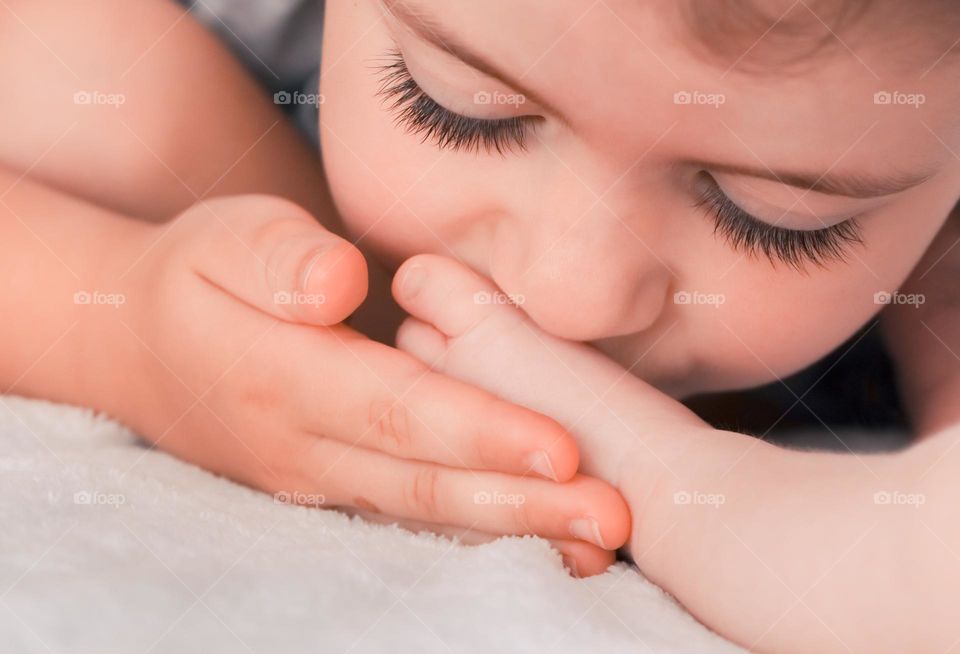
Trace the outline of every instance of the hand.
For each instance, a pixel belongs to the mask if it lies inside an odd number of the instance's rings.
[[[454,526],[485,534],[537,534],[548,538],[585,574],[605,568],[628,535],[629,516],[622,498],[607,484],[576,473],[579,454],[571,437],[555,421],[433,372],[409,355],[373,341],[341,324],[366,295],[366,265],[360,253],[350,244],[321,228],[309,214],[288,202],[264,196],[241,196],[207,201],[190,208],[170,224],[149,227],[154,241],[124,281],[125,304],[117,311],[103,311],[91,341],[109,343],[109,356],[100,358],[96,374],[113,400],[110,411],[162,448],[186,460],[249,485],[305,504],[355,508],[438,526]]]

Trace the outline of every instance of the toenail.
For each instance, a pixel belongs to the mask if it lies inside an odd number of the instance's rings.
[[[328,244],[315,252],[312,255],[303,267],[300,280],[300,290],[307,292],[310,279],[314,272],[318,270],[317,264],[323,260],[325,256],[332,248],[332,244]],[[319,268],[322,270],[322,266]]]
[[[541,449],[530,454],[527,459],[529,469],[541,476],[550,479],[554,481],[558,481],[558,479],[548,455]]]
[[[422,265],[416,264],[406,270],[400,284],[401,295],[407,299],[413,299],[421,290],[426,280],[427,274],[426,268]]]
[[[600,532],[598,522],[592,518],[582,518],[571,521],[569,527],[570,533],[577,539],[592,543],[604,549],[607,549]]]

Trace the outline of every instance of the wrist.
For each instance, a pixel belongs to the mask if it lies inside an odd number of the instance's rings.
[[[144,346],[139,336],[140,328],[150,313],[149,304],[153,299],[145,283],[144,267],[149,265],[152,246],[162,235],[163,226],[130,219],[120,219],[98,241],[96,262],[75,293],[74,308],[78,344],[76,358],[71,367],[77,373],[73,384],[81,395],[74,402],[93,408],[136,428],[142,427],[137,419],[139,399],[146,397],[140,388],[145,379]]]

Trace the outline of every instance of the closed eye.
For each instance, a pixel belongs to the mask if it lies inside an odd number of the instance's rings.
[[[396,114],[395,122],[409,133],[421,135],[421,142],[431,142],[441,149],[472,152],[496,152],[503,156],[514,150],[525,151],[527,139],[531,131],[542,118],[535,116],[523,116],[493,119],[481,119],[461,115],[443,107],[424,92],[410,74],[401,52],[395,48],[387,53],[388,63],[376,67],[382,77],[378,94],[390,103],[388,108]]]
[[[700,196],[694,206],[703,210],[715,221],[715,232],[724,237],[736,250],[749,254],[760,254],[773,263],[782,262],[798,270],[804,270],[806,263],[824,267],[829,263],[845,261],[851,248],[862,243],[860,226],[854,217],[839,223],[815,230],[797,230],[781,227],[762,220],[743,210],[726,195],[710,174],[701,171],[699,178]]]

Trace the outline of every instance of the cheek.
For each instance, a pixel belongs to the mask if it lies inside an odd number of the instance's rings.
[[[754,287],[747,286],[731,297],[720,328],[711,330],[716,335],[712,352],[703,353],[716,369],[724,370],[735,386],[754,385],[789,376],[828,354],[852,335],[874,315],[878,308],[872,301],[874,283],[849,292],[839,292],[836,288],[843,285],[839,280],[823,284],[810,284],[805,287],[794,287],[767,283],[758,287],[754,279]]]
[[[691,317],[689,324],[701,369],[716,372],[714,384],[720,387],[739,387],[764,383],[787,376],[811,364],[841,345],[883,308],[877,301],[877,293],[893,291],[900,287],[935,235],[941,219],[931,205],[928,219],[911,221],[895,215],[877,216],[862,231],[866,247],[855,250],[845,263],[835,263],[822,270],[811,267],[807,276],[780,267],[776,273],[762,261],[745,261],[723,281],[725,304],[713,313],[703,311]]]
[[[433,215],[410,205],[409,195],[417,185],[417,179],[431,163],[419,156],[415,141],[393,125],[393,115],[385,109],[379,96],[380,74],[377,69],[392,46],[379,13],[370,2],[355,3],[329,3],[326,19],[321,84],[324,103],[321,108],[319,131],[325,172],[336,207],[351,237],[390,262],[397,262],[415,252],[429,235]]]
[[[528,198],[521,180],[530,169],[529,159],[506,159],[486,153],[443,150],[397,123],[397,114],[378,93],[384,76],[378,67],[389,61],[388,53],[397,47],[380,17],[379,0],[366,0],[355,3],[328,3],[322,61],[321,90],[325,100],[321,108],[319,130],[325,170],[333,199],[351,237],[357,239],[390,266],[418,253],[433,253],[455,257],[488,276],[491,244],[498,229]],[[534,166],[534,178],[540,174]]]

